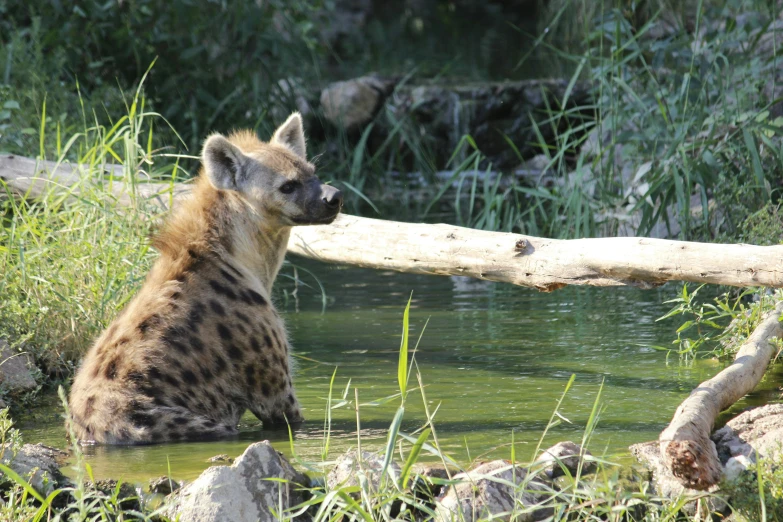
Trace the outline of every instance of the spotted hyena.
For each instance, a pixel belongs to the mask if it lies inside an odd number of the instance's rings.
[[[139,293],[91,347],[76,375],[70,395],[71,425],[79,441],[113,444],[129,444],[212,438],[236,434],[239,418],[247,408],[265,424],[302,421],[303,417],[292,384],[289,358],[290,352],[283,323],[270,300],[271,288],[284,258],[292,226],[331,223],[342,208],[341,192],[320,182],[306,156],[301,117],[294,113],[274,134],[269,143],[260,141],[252,132],[240,131],[227,137],[217,134],[206,139],[202,155],[203,167],[190,196],[177,207],[152,243],[160,253]]]

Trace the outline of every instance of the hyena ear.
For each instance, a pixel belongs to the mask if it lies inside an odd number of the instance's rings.
[[[231,143],[223,136],[218,133],[209,137],[205,142],[202,154],[202,161],[208,178],[215,188],[227,190],[237,190],[242,179],[245,165],[245,156],[240,149]]]
[[[306,159],[306,151],[305,138],[303,130],[303,124],[301,116],[297,111],[289,116],[287,120],[276,130],[271,140],[272,143],[276,143],[284,146],[288,148],[303,159]]]

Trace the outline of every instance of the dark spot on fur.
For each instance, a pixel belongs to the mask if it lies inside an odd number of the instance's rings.
[[[248,316],[241,312],[236,312],[236,315],[239,320],[246,324],[250,324],[250,320]]]
[[[240,333],[242,335],[247,335],[248,333],[248,331],[246,327],[241,323],[236,323],[236,328]]]
[[[177,291],[176,291],[172,293],[170,297],[173,300],[178,300],[181,296],[182,295],[181,292]]]
[[[195,374],[190,370],[184,370],[182,373],[182,379],[185,384],[195,385],[199,382]]]
[[[230,330],[223,324],[218,324],[217,327],[217,331],[221,339],[225,341],[228,341],[232,339],[232,335]]]
[[[188,326],[192,332],[197,331],[198,327],[203,321],[203,316],[206,310],[206,308],[202,303],[198,302],[191,306],[191,308],[188,314]]]
[[[117,341],[116,346],[119,347],[129,343],[131,341],[130,340],[127,336],[123,336]]]
[[[264,336],[264,342],[266,346],[271,347],[272,345],[272,341],[268,334],[265,333]]]
[[[242,353],[240,349],[232,343],[227,346],[227,353],[230,358],[235,361],[238,361],[242,359]]]
[[[163,379],[172,386],[177,388],[180,387],[180,383],[178,379],[174,376],[169,374],[164,374]]]
[[[245,367],[244,372],[248,386],[254,387],[256,383],[255,372],[255,368],[250,364]]]
[[[173,403],[178,406],[182,408],[186,408],[187,410],[188,406],[187,403],[182,396],[178,395],[172,398]]]
[[[153,366],[148,369],[148,375],[150,380],[159,380],[163,377],[159,369]]]
[[[127,377],[128,380],[135,384],[139,384],[146,381],[146,377],[142,372],[135,370],[128,372]]]
[[[192,335],[191,335],[189,339],[190,344],[192,348],[198,352],[203,353],[204,349],[204,345],[202,341],[198,338]]]
[[[254,303],[262,306],[267,304],[265,299],[257,292],[251,289],[248,289],[247,292],[251,298]]]
[[[258,341],[254,336],[250,340],[251,347],[255,352],[260,353],[261,351],[261,347]]]
[[[189,272],[186,271],[182,272],[175,277],[175,281],[180,282],[178,283],[183,283],[186,281],[188,273]]]
[[[134,426],[141,427],[151,427],[156,423],[153,417],[148,413],[141,411],[134,411],[129,415],[129,419]]]
[[[162,322],[161,317],[157,314],[153,314],[145,319],[138,325],[138,329],[140,333],[144,335],[147,331],[156,327]]]
[[[266,383],[262,383],[261,387],[261,391],[263,396],[269,396],[270,393],[270,389],[268,384]]]
[[[225,269],[221,268],[220,270],[220,274],[230,283],[235,285],[238,284],[238,279],[231,274],[227,271]]]
[[[224,372],[227,368],[227,363],[225,359],[220,355],[219,354],[215,354],[215,366],[216,372],[218,375]]]
[[[172,420],[170,420],[166,422],[166,428],[170,431],[174,431],[178,429],[179,425],[175,422]]]
[[[211,370],[207,367],[202,365],[199,369],[200,372],[202,377],[205,381],[211,381],[214,377]]]
[[[217,294],[222,295],[232,300],[236,300],[237,296],[235,292],[229,288],[214,280],[210,280],[209,284],[211,287]]]
[[[215,313],[221,316],[225,316],[226,312],[222,305],[217,301],[213,299],[212,298],[209,302],[210,307],[214,313]]]
[[[117,375],[118,357],[114,357],[107,365],[105,371],[105,377],[110,380],[115,379]]]
[[[296,402],[294,397],[293,394],[289,393],[287,397],[287,399],[288,403],[292,405]]]
[[[180,415],[181,416],[177,416],[173,417],[172,421],[180,425],[186,424],[188,422],[188,418]]]

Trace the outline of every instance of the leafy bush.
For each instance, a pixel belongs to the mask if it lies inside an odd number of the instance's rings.
[[[268,111],[272,100],[280,97],[278,81],[290,75],[309,76],[312,53],[319,51],[312,34],[314,13],[322,4],[321,0],[221,1],[200,2],[193,0],[87,1],[76,4],[68,2],[31,2],[23,0],[4,0],[0,5],[0,43],[6,52],[0,59],[2,82],[30,99],[35,110],[26,105],[24,113],[28,118],[40,113],[44,95],[59,97],[55,91],[63,88],[69,91],[78,83],[84,96],[94,103],[98,114],[104,114],[100,105],[107,105],[108,114],[117,114],[118,94],[134,87],[157,58],[157,66],[152,70],[153,81],[148,83],[148,98],[185,138],[192,151],[209,131],[240,126],[255,127]],[[79,106],[72,97],[57,109],[78,118]],[[26,140],[17,138],[19,149],[26,150]]]

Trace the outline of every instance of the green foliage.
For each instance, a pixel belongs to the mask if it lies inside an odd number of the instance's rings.
[[[705,303],[698,295],[705,285],[701,286],[689,293],[687,284],[683,284],[680,296],[665,302],[674,304],[673,308],[657,321],[681,315],[686,319],[676,330],[677,337],[672,343],[676,348],[654,346],[654,348],[675,353],[681,358],[689,359],[698,355],[709,357],[725,357],[733,355],[761,321],[766,313],[773,309],[781,297],[780,293],[758,293],[753,289],[746,289],[738,293],[727,292]]]
[[[129,2],[92,0],[75,5],[67,2],[30,2],[23,0],[4,0],[0,5],[0,31],[2,47],[0,70],[6,72],[0,82],[13,87],[15,101],[28,98],[35,110],[24,104],[26,118],[39,113],[43,96],[59,89],[72,90],[77,83],[99,111],[105,104],[109,115],[116,114],[118,95],[135,86],[156,58],[158,65],[148,86],[148,96],[170,122],[186,136],[188,145],[193,151],[208,132],[218,129],[226,131],[236,127],[255,127],[267,114],[273,100],[283,96],[277,81],[290,75],[307,77],[311,70],[311,54],[318,51],[312,35],[314,28],[313,12],[323,4],[320,0],[211,2],[146,0]],[[78,105],[72,97],[59,96],[57,120],[64,114],[78,118]],[[15,138],[24,151],[26,142],[23,135]],[[20,131],[36,127],[19,123]]]
[[[5,297],[0,304],[0,335],[26,346],[48,374],[69,374],[88,345],[128,300],[148,270],[152,257],[146,238],[153,223],[154,212],[135,197],[135,187],[149,179],[175,181],[177,170],[156,163],[157,155],[143,145],[148,121],[157,115],[145,110],[145,101],[139,92],[129,101],[128,112],[110,127],[94,123],[66,140],[57,135],[59,162],[72,155],[84,166],[80,183],[68,190],[75,198],[49,191],[36,200],[21,201],[13,197],[4,197],[0,204],[0,291]],[[128,183],[133,204],[129,209],[119,205],[111,187],[122,180]],[[123,168],[113,176],[105,175],[104,170],[109,161]],[[47,126],[42,126],[38,141],[45,142],[47,135]],[[10,189],[0,181],[0,189],[10,196]]]
[[[783,463],[770,459],[763,458],[753,464],[734,481],[720,485],[731,498],[731,504],[736,513],[735,517],[740,522],[749,522],[765,519],[770,522],[783,522]]]

